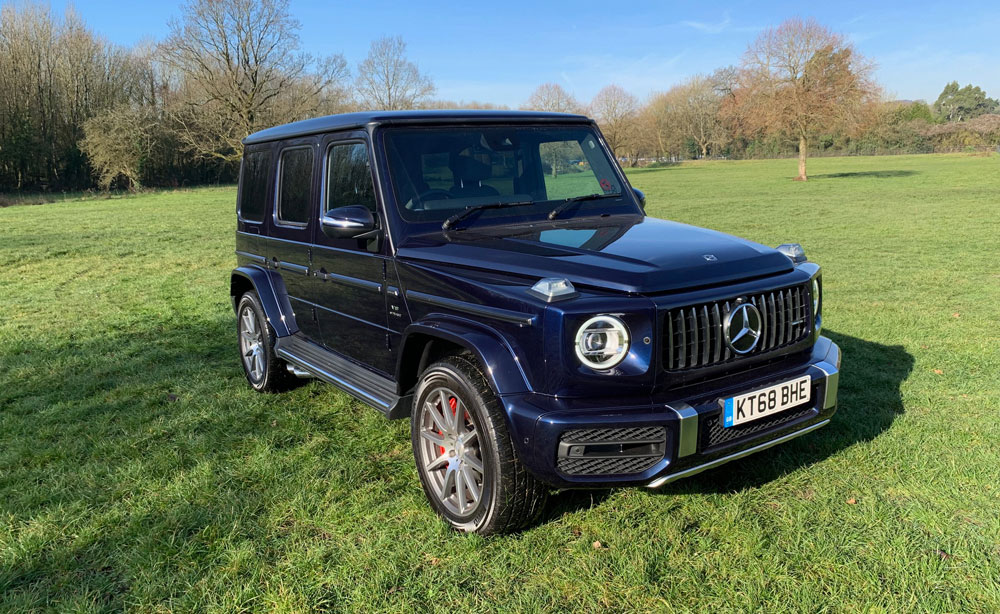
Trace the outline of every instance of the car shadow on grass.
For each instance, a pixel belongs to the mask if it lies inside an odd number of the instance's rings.
[[[655,492],[665,495],[704,493],[734,493],[761,486],[805,466],[817,463],[853,445],[874,439],[889,428],[897,416],[904,412],[900,386],[913,369],[914,359],[902,346],[889,346],[834,332],[823,332],[842,348],[843,356],[839,384],[838,411],[827,426],[813,433],[712,470],[663,486]],[[546,520],[553,520],[565,514],[599,505],[613,490],[596,491],[564,491],[553,498],[545,515]]]
[[[913,176],[919,174],[919,171],[909,170],[881,170],[877,171],[865,171],[837,173],[809,175],[809,180],[824,179],[857,178],[892,178]]]

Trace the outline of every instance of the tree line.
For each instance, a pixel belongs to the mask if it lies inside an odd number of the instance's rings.
[[[242,152],[241,139],[259,129],[310,117],[362,109],[463,108],[506,108],[486,102],[459,102],[436,99],[434,81],[408,58],[402,37],[385,37],[372,42],[368,55],[353,68],[341,54],[318,57],[304,51],[286,0],[191,0],[171,23],[165,40],[124,49],[91,31],[71,9],[59,16],[42,4],[9,4],[0,9],[0,192],[18,190],[135,189],[142,186],[171,186],[234,181]],[[685,158],[799,156],[799,179],[805,179],[808,153],[875,154],[994,148],[1000,145],[1000,104],[977,87],[949,83],[935,103],[888,101],[872,77],[873,65],[845,39],[812,20],[793,19],[763,32],[748,48],[738,64],[692,78],[642,100],[616,84],[605,87],[591,100],[583,103],[555,82],[540,85],[520,108],[589,114],[596,119],[615,154],[630,165],[674,162]]]

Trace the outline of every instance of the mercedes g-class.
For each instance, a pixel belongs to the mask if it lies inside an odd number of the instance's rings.
[[[814,431],[828,423],[836,407],[840,350],[821,334],[821,271],[794,242],[773,248],[717,232],[646,216],[644,194],[632,188],[593,120],[578,115],[498,111],[352,112],[265,129],[246,138],[237,199],[236,268],[230,277],[239,348],[247,380],[257,391],[280,391],[298,377],[325,380],[393,419],[409,417],[416,467],[431,507],[454,528],[486,534],[514,530],[536,519],[550,490],[631,485],[658,487]]]

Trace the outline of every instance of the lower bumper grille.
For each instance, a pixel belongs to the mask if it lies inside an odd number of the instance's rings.
[[[557,469],[566,475],[607,475],[640,473],[650,468],[663,458],[666,447],[666,429],[660,426],[638,427],[581,429],[568,430],[562,434],[558,448]]]
[[[778,426],[792,422],[802,417],[817,412],[813,407],[809,406],[798,409],[794,409],[783,412],[772,417],[759,420],[743,425],[726,428],[722,425],[722,416],[721,412],[715,415],[703,418],[701,423],[702,443],[702,450],[744,439]]]

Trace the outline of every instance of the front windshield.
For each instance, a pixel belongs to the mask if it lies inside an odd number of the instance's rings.
[[[458,127],[404,128],[386,130],[385,140],[391,178],[402,217],[411,222],[440,222],[469,207],[502,203],[535,203],[530,206],[504,207],[476,212],[483,218],[529,218],[548,213],[567,199],[597,195],[608,198],[583,199],[570,215],[602,213],[638,213],[632,197],[612,198],[624,192],[617,174],[592,128],[585,126],[462,126]]]

